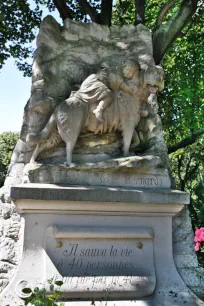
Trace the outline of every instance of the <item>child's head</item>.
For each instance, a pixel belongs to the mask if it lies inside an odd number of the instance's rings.
[[[128,79],[132,79],[135,74],[140,68],[139,64],[133,59],[128,59],[124,61],[121,66],[122,73],[124,77],[124,78]]]
[[[159,91],[162,91],[164,87],[164,72],[162,67],[158,66],[151,65],[149,66],[148,66],[144,73],[144,85],[150,86],[153,87],[157,87]]]

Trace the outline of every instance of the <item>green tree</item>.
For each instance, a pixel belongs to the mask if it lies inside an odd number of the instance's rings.
[[[181,190],[189,192],[191,196],[191,200],[190,211],[194,229],[198,227],[204,226],[204,220],[203,185],[203,161],[204,141],[203,137],[204,131],[203,121],[204,109],[204,95],[203,97],[204,85],[203,81],[204,65],[203,45],[204,37],[204,18],[201,6],[201,2],[198,2],[198,8],[190,23],[183,28],[183,31],[177,34],[177,38],[164,55],[162,61],[162,65],[165,70],[165,88],[159,97],[160,113],[164,127],[165,139],[168,146],[173,174],[176,181],[176,187]],[[151,1],[146,1],[146,23],[155,35],[155,31],[163,32],[158,28],[162,23],[164,31],[168,29],[169,25],[177,17],[179,6],[181,11],[181,1],[160,2],[163,6],[163,12],[159,10],[158,1]],[[134,22],[134,3],[130,1],[117,2],[114,18],[115,22],[122,25],[126,24],[130,24]],[[159,43],[157,37],[153,42]]]
[[[4,133],[0,134],[0,187],[3,185],[8,168],[11,158],[13,151],[19,137],[19,134],[15,133],[7,132],[8,133]]]
[[[171,167],[172,171],[173,171],[176,182],[176,187],[182,191],[186,191],[190,193],[191,197],[190,213],[191,213],[194,229],[199,227],[204,226],[204,219],[203,200],[204,184],[203,186],[204,169],[203,164],[204,166],[204,143],[203,139],[199,139],[197,142],[191,145],[184,149],[183,148],[176,151],[170,155]]]
[[[0,4],[0,33],[1,43],[0,68],[9,56],[19,59],[18,64],[19,69],[24,70],[26,75],[29,72],[27,63],[21,61],[30,55],[31,51],[24,43],[29,42],[34,38],[33,30],[39,25],[42,14],[41,8],[44,4],[51,11],[57,9],[63,21],[67,18],[88,22],[92,21],[101,24],[110,26],[113,23],[122,23],[145,24],[153,29],[153,36],[154,56],[156,63],[159,63],[168,49],[182,32],[186,25],[193,21],[193,17],[203,3],[198,0],[184,0],[180,1],[176,0],[162,1],[151,0],[119,1],[113,10],[113,0],[73,0],[35,0],[36,7],[33,11],[26,0],[9,0]],[[111,13],[118,10],[118,21]]]
[[[164,92],[159,96],[160,112],[164,126],[165,138],[168,145],[173,174],[176,179],[178,189],[189,192],[191,196],[191,204],[189,207],[193,223],[194,229],[203,226],[204,216],[203,189],[203,166],[204,158],[203,154],[204,148],[204,127],[203,123],[204,105],[204,95],[203,97],[204,84],[203,80],[204,66],[203,46],[204,30],[203,25],[204,17],[201,10],[198,10],[194,18],[194,22],[191,26],[186,28],[185,34],[178,38],[165,55],[162,62],[163,67],[165,68],[166,86]]]
[[[39,26],[41,20],[42,12],[39,8],[38,3],[33,11],[27,1],[21,0],[13,1],[15,0],[10,0],[6,1],[1,1],[0,4],[0,69],[1,69],[6,60],[11,56],[16,59],[17,59],[16,63],[19,69],[23,71],[25,75],[29,75],[31,70],[30,65],[24,60],[32,55],[33,50],[28,44],[34,40],[35,36],[34,29]]]

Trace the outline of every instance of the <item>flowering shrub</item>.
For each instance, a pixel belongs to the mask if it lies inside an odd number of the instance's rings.
[[[194,242],[196,243],[195,246],[195,251],[199,251],[201,246],[202,246],[202,244],[204,241],[204,227],[199,228],[201,229],[196,229],[195,233]]]

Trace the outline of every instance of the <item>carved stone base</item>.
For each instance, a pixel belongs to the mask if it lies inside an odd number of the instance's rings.
[[[17,273],[10,285],[5,289],[0,297],[0,306],[12,305],[23,306],[22,298],[26,296],[20,291],[25,287],[45,286],[48,290],[47,279],[53,278],[64,281],[61,290],[66,306],[91,306],[94,300],[95,306],[127,306],[131,305],[148,306],[189,306],[204,305],[186,286],[177,272],[172,255],[172,217],[183,208],[184,204],[189,203],[189,197],[186,193],[169,190],[135,189],[96,187],[65,187],[54,185],[27,184],[12,188],[11,196],[15,202],[22,217],[24,228],[24,242],[22,260]]]
[[[120,158],[110,159],[106,161],[94,163],[85,163],[77,164],[70,168],[65,165],[28,164],[25,168],[23,183],[45,183],[57,184],[80,185],[103,186],[114,186],[146,188],[170,188],[171,185],[167,170],[161,167],[161,161],[159,157],[151,156],[135,156],[124,158]]]

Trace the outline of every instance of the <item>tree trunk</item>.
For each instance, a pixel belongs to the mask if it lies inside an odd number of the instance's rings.
[[[112,4],[113,0],[102,0],[101,6],[100,23],[100,24],[105,25],[111,26],[112,12]]]
[[[145,0],[135,0],[135,9],[136,7],[135,14],[135,23],[136,25],[141,23],[144,24],[145,16],[144,18],[145,14]]]
[[[63,0],[53,0],[53,2],[59,12],[60,16],[61,17],[63,21],[67,18],[73,19],[72,18],[72,13],[71,11],[66,4],[67,3]]]
[[[182,30],[190,20],[195,12],[197,7],[198,0],[183,0],[179,10],[173,16],[169,21],[164,24],[161,24],[155,31],[153,35],[153,45],[154,57],[156,64],[159,64],[162,58],[168,49],[181,32]]]

